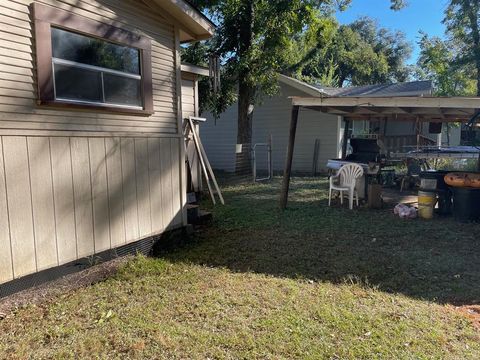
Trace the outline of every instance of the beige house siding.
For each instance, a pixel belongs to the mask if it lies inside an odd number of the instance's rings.
[[[29,5],[32,1],[20,0],[0,0],[0,250],[0,284],[30,274],[139,240],[186,224],[185,207],[184,147],[178,124],[182,105],[179,99],[181,92],[178,27],[170,24],[139,1],[67,0],[42,0],[37,2],[105,23],[116,25],[150,38],[152,42],[152,61],[154,114],[150,116],[127,115],[85,110],[77,111],[37,106],[34,42]]]
[[[183,119],[187,118],[190,116],[198,116],[197,92],[196,83],[196,77],[190,74],[182,73],[182,115]]]
[[[0,249],[0,283],[129,243],[182,225],[180,189],[180,139],[171,138],[55,137],[3,136],[1,140],[0,173]]]
[[[36,94],[33,27],[30,17],[30,0],[0,0],[0,66],[0,134],[23,134],[27,131],[31,134],[80,131],[97,133],[119,134],[151,133],[173,134],[177,133],[177,124],[175,48],[174,26],[167,24],[165,20],[144,5],[139,1],[90,0],[86,1],[70,0],[42,0],[36,2],[109,24],[115,24],[125,29],[147,37],[152,40],[152,62],[154,114],[148,117],[116,114],[105,112],[56,110],[36,106]]]
[[[317,171],[326,171],[326,164],[329,159],[339,157],[340,121],[338,117],[306,109],[301,109],[298,123],[292,171],[299,173],[311,173],[313,165],[314,150],[316,138],[320,140],[320,148]],[[279,172],[284,169],[289,132],[289,125],[292,106],[289,96],[306,96],[303,92],[285,84],[280,84],[280,93],[273,97],[264,99],[263,103],[255,108],[253,123],[253,143],[265,143],[271,134],[273,138],[273,151],[272,155],[274,171]],[[234,171],[235,163],[235,150],[237,127],[237,105],[235,104],[226,111],[217,121],[217,125],[214,124],[214,119],[209,115],[207,123],[201,126],[201,135],[208,155],[214,168],[230,172]],[[266,167],[265,153],[260,150],[257,157],[258,162],[257,166],[260,170]]]
[[[182,119],[184,120],[191,116],[194,117],[199,117],[199,106],[198,83],[198,76],[190,73],[182,72]],[[193,141],[188,141],[186,151],[190,164],[190,179],[187,191],[199,192],[202,191],[202,174],[200,160],[199,160],[195,145]],[[200,130],[198,124],[195,124],[195,128],[198,134]]]

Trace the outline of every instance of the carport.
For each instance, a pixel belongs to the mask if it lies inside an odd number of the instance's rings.
[[[342,116],[345,122],[345,140],[349,122],[361,120],[378,120],[387,123],[391,121],[404,121],[415,122],[417,126],[423,122],[436,123],[465,123],[470,122],[472,126],[479,114],[480,104],[480,98],[472,97],[293,97],[289,138],[280,202],[281,209],[285,209],[287,205],[297,125],[299,118],[299,111],[301,107],[326,113]],[[346,141],[343,141],[343,156],[346,152]]]

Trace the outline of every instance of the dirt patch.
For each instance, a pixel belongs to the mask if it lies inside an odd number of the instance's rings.
[[[476,330],[480,331],[480,305],[465,305],[467,306],[455,307],[454,309],[459,312],[465,316],[471,321],[473,325]]]
[[[117,272],[117,270],[131,258],[131,256],[128,256],[119,258],[97,265],[76,273],[68,275],[59,279],[40,285],[0,299],[0,320],[4,319],[17,309],[29,305],[38,305],[42,303],[47,302],[58,296],[92,284],[100,282],[108,278]]]

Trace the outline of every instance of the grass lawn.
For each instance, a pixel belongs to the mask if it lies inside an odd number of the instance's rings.
[[[338,207],[326,207],[327,184],[324,180],[294,179],[289,209],[283,213],[278,210],[278,196],[280,184],[278,178],[273,184],[226,187],[227,206],[214,208],[215,225],[200,232],[193,243],[160,259],[136,258],[123,267],[117,275],[101,283],[66,294],[45,304],[23,308],[0,323],[0,358],[84,358],[279,359],[480,359],[480,333],[455,306],[480,304],[480,225],[462,225],[446,219],[408,221],[395,218],[389,210],[374,211],[365,209],[351,211]]]

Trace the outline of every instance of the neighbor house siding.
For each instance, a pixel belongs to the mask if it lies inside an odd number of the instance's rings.
[[[200,135],[209,160],[214,169],[229,172],[235,172],[237,134],[237,104],[230,106],[216,121],[210,113],[203,114],[207,119],[206,123],[200,123]]]
[[[337,147],[338,141],[338,117],[302,108],[299,116],[292,168],[297,173],[312,173],[315,143],[318,138],[320,142],[319,156],[317,167],[318,171],[325,171],[328,159],[336,158],[338,153]],[[286,152],[289,135],[290,117],[292,106],[289,97],[294,96],[305,96],[305,93],[281,83],[280,92],[277,96],[265,99],[262,105],[257,107],[254,114],[253,143],[265,143],[268,136],[273,135],[273,167],[275,171],[283,171],[285,163]]]
[[[29,0],[0,0],[0,148],[0,262],[0,284],[17,278],[142,239],[185,224],[183,172],[183,140],[179,132],[178,97],[180,93],[178,49],[175,28],[139,1],[116,1],[42,0],[37,3],[47,5],[98,21],[115,25],[149,38],[152,43],[152,62],[154,114],[150,116],[116,114],[106,111],[74,110],[37,106],[34,42]]]
[[[299,117],[292,169],[298,173],[312,173],[315,142],[318,138],[320,142],[320,149],[317,167],[318,171],[325,171],[328,159],[338,157],[339,140],[339,117],[307,109],[301,109]],[[305,96],[305,93],[284,84],[280,84],[280,93],[272,97],[263,99],[261,105],[256,106],[253,117],[253,143],[266,143],[271,134],[273,141],[273,151],[272,155],[274,171],[279,172],[283,171],[288,141],[290,118],[292,106],[289,96]],[[237,129],[237,103],[226,110],[216,122],[209,114],[207,123],[201,125],[201,135],[209,158],[214,168],[230,172],[235,171],[235,149]],[[259,150],[257,156],[257,168],[262,169],[266,168],[266,160],[265,151]]]

